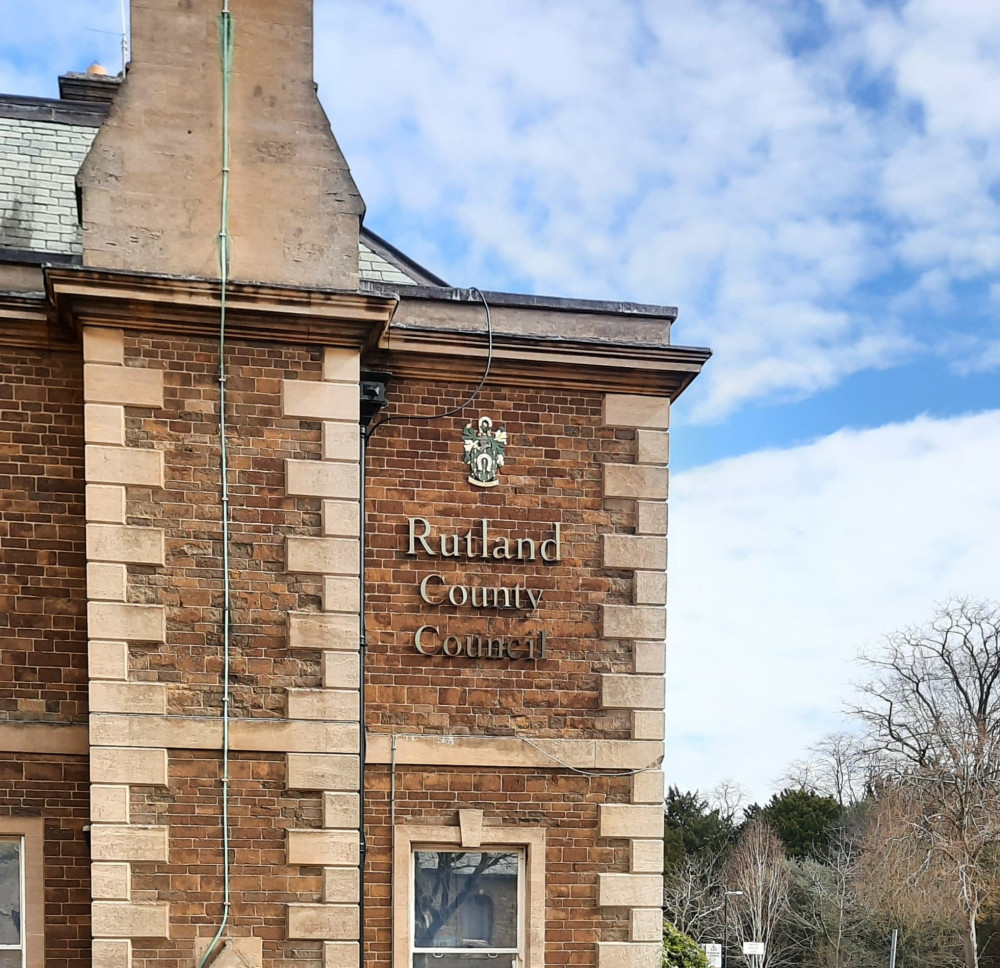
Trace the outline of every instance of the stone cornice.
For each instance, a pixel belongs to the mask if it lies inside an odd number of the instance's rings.
[[[712,354],[707,349],[659,344],[620,343],[604,339],[568,339],[545,335],[519,335],[494,332],[492,361],[488,383],[537,387],[554,387],[659,396],[675,399],[693,381]],[[445,371],[450,380],[474,383],[480,378],[487,358],[488,346],[486,334],[422,326],[393,326],[382,341],[379,352],[365,359],[366,365],[391,372],[396,378],[440,380]]]
[[[70,331],[52,325],[44,298],[38,293],[28,294],[1,292],[0,297],[0,346],[56,350],[64,351],[78,349],[79,341]]]
[[[128,273],[119,271],[59,266],[45,269],[46,290],[54,322],[74,334],[86,325],[174,335],[217,337],[219,323],[220,289],[218,281]],[[347,291],[312,289],[231,282],[227,291],[227,334],[235,339],[362,348],[376,346],[398,303],[390,296]]]

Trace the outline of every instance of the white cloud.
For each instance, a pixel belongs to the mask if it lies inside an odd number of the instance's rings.
[[[860,648],[901,626],[926,620],[936,604],[954,594],[1000,598],[996,545],[1000,529],[1000,410],[947,420],[925,418],[865,431],[842,431],[800,447],[752,453],[677,475],[672,482],[668,662],[668,737],[665,767],[669,782],[708,789],[724,777],[734,777],[761,798],[788,763],[835,725],[856,671],[852,660]]]

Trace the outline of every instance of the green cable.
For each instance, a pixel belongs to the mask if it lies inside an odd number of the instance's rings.
[[[223,613],[223,640],[224,658],[223,681],[222,794],[222,825],[224,892],[223,915],[218,930],[198,964],[198,968],[204,968],[223,935],[229,919],[231,906],[230,863],[229,782],[231,584],[229,550],[229,531],[230,525],[227,454],[225,337],[228,275],[230,258],[228,224],[230,157],[230,96],[234,46],[233,25],[228,0],[224,0],[223,9],[219,19],[222,73],[222,166],[220,231],[218,236],[220,273],[219,385],[220,415],[220,461],[224,596]]]

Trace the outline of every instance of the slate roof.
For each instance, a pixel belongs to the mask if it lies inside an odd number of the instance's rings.
[[[66,261],[82,254],[82,240],[77,205],[75,178],[108,107],[102,103],[8,96],[0,96],[0,247],[32,261],[45,262],[45,256],[57,257],[51,261]],[[359,274],[363,283],[444,286],[444,282],[362,226],[359,248]]]

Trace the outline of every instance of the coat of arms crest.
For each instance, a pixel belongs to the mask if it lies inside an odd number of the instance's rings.
[[[486,416],[481,416],[475,426],[471,423],[467,424],[463,431],[464,460],[470,467],[469,482],[479,487],[492,487],[498,484],[498,475],[500,468],[504,465],[507,434],[505,427],[501,426],[492,430],[492,420]]]

